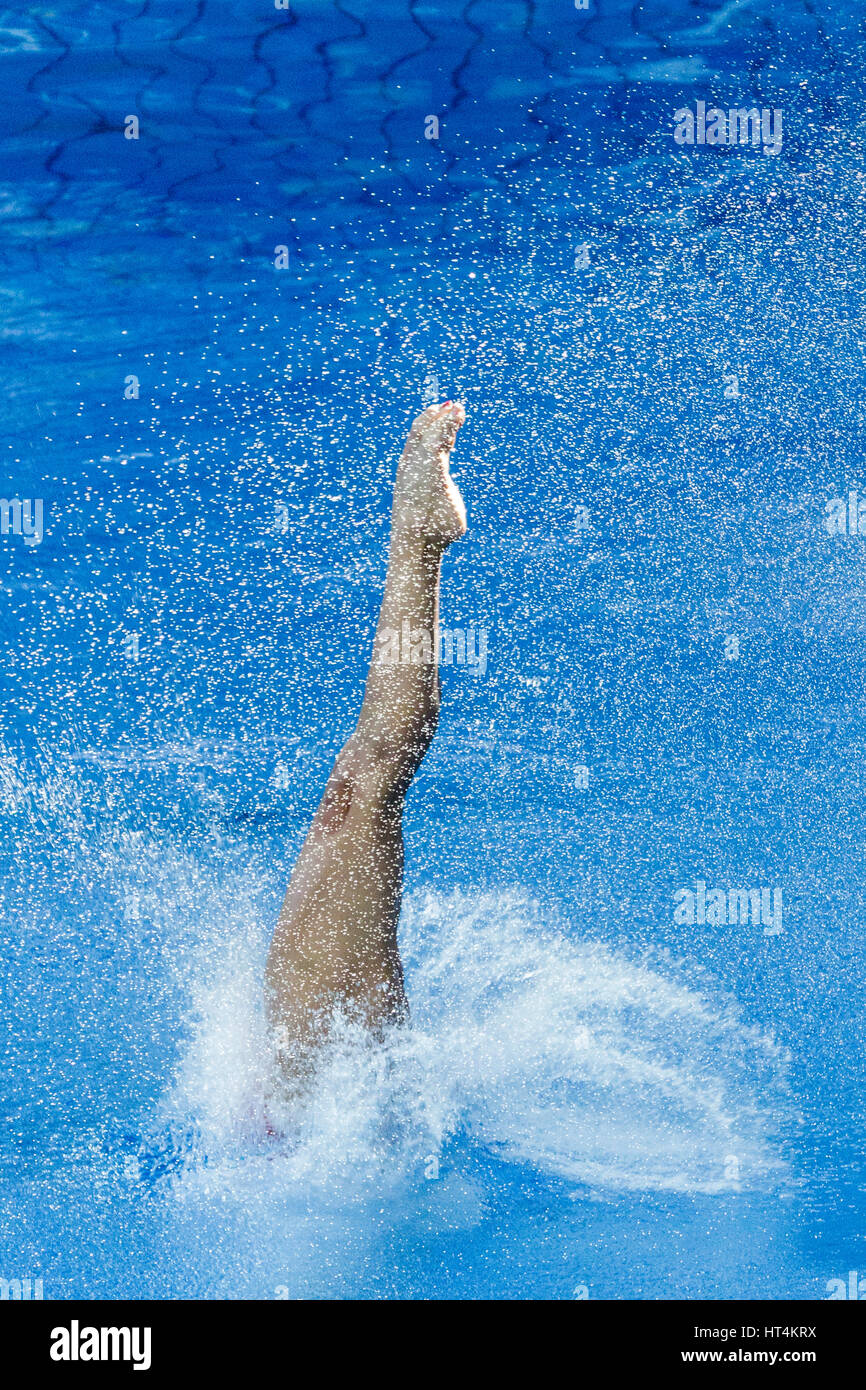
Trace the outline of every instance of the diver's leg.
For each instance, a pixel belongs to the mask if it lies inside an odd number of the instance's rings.
[[[358,724],[337,759],[295,868],[272,942],[266,968],[266,1002],[269,1019],[287,1064],[318,1040],[336,1003],[374,1030],[406,1017],[406,1006],[396,935],[402,884],[402,811],[404,794],[431,741],[438,718],[438,607],[441,558],[448,545],[465,532],[465,510],[448,472],[448,458],[456,433],[465,416],[462,407],[450,403],[425,410],[414,422],[398,468],[394,497],[388,569],[375,646]]]

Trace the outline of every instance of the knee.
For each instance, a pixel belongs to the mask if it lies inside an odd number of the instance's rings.
[[[389,789],[409,782],[426,754],[435,731],[436,721],[432,719],[404,736],[352,736],[340,755],[335,770],[361,787],[375,783]]]
[[[352,805],[355,789],[355,780],[340,764],[339,758],[327,782],[319,813],[322,827],[325,831],[333,833],[339,830],[345,823]]]

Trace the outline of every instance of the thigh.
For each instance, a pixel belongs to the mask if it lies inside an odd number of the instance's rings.
[[[330,784],[297,862],[272,943],[266,971],[266,993],[270,1022],[290,1042],[304,1043],[326,1029],[336,1005],[374,1030],[405,1017],[406,1007],[396,934],[402,884],[403,850],[399,811],[384,798],[366,795],[356,786],[349,795]]]

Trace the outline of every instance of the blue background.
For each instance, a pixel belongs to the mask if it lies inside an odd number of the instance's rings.
[[[2,538],[2,963],[4,967],[2,1277],[44,1276],[45,1296],[469,1298],[826,1297],[827,1281],[866,1266],[863,1238],[863,538],[827,535],[825,503],[863,484],[863,42],[855,0],[732,3],[414,4],[117,3],[3,10],[0,37],[3,144],[2,495],[45,499],[45,539]],[[231,1020],[254,1015],[261,960],[295,856],[333,758],[356,718],[384,575],[390,483],[410,418],[435,397],[467,403],[453,470],[467,499],[471,532],[445,561],[443,623],[489,631],[487,672],[447,671],[440,731],[407,807],[407,962],[418,1049],[408,1087],[434,1139],[384,1141],[369,1115],[393,1104],[356,1050],[332,1072],[298,1149],[274,1155],[239,1125],[231,1072],[254,1056]],[[673,111],[698,100],[782,110],[782,152],[675,145]],[[783,888],[784,932],[673,923],[673,892],[695,883]]]

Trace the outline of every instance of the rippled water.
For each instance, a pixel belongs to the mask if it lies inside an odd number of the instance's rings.
[[[862,538],[827,534],[826,503],[862,486],[863,45],[857,3],[568,4],[294,5],[191,3],[34,6],[1,14],[4,496],[43,501],[44,536],[2,536],[2,861],[4,1058],[0,1278],[43,1277],[46,1297],[825,1297],[828,1281],[863,1267]],[[454,471],[467,497],[471,534],[445,561],[443,623],[488,632],[487,669],[446,671],[441,732],[409,798],[403,939],[414,1027],[376,1051],[345,1029],[328,1054],[314,1099],[282,1142],[260,1123],[267,1070],[258,1005],[262,960],[291,866],[333,757],[356,716],[384,573],[388,495],[402,432],[425,400],[467,400]],[[676,146],[672,113],[699,100],[783,111],[781,152]],[[784,931],[674,921],[674,894],[698,883],[781,888]]]

